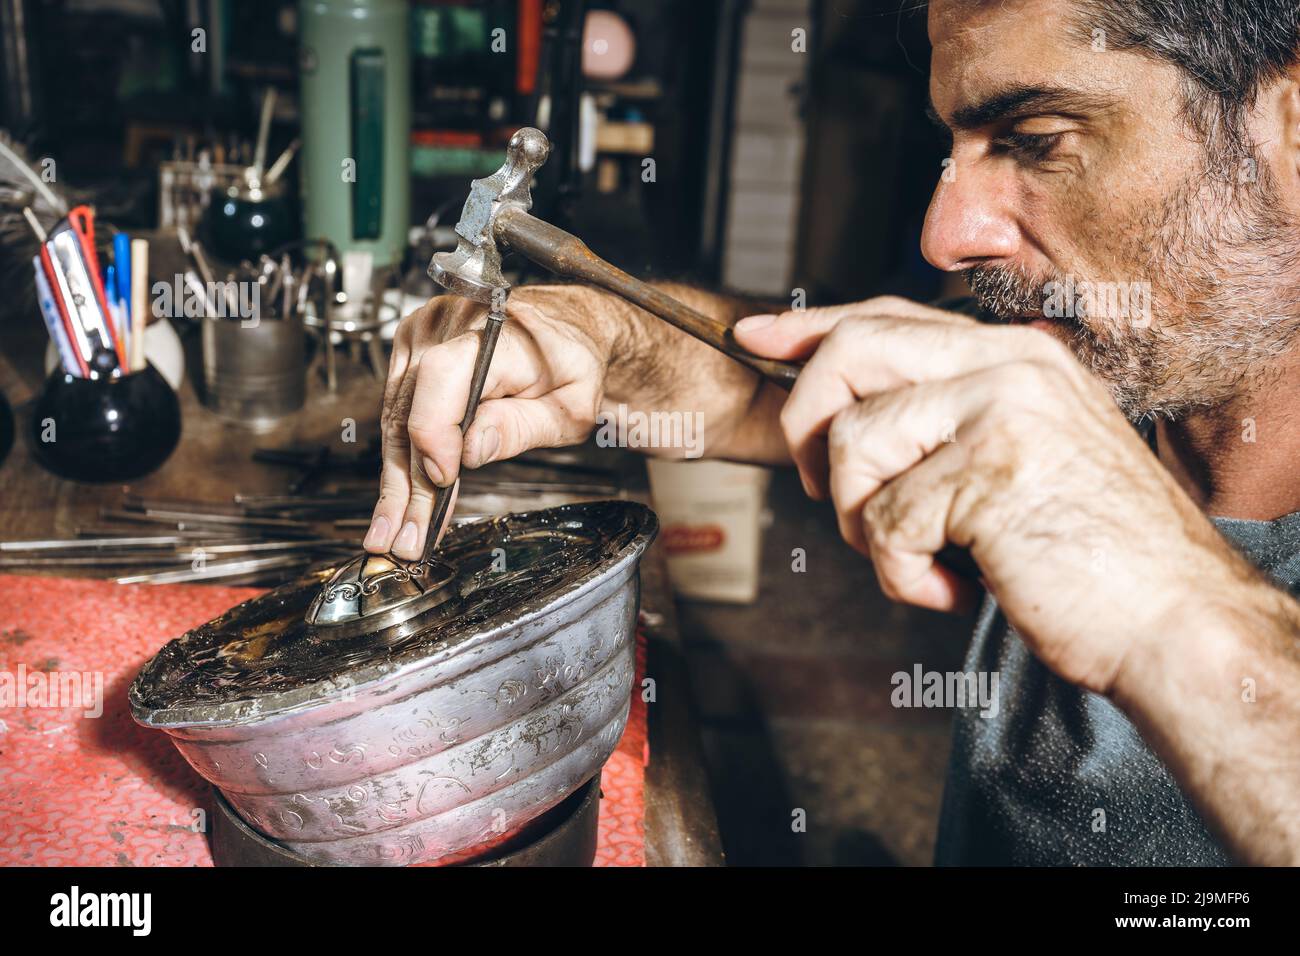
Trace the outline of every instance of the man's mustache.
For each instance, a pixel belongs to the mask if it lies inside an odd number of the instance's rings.
[[[1052,280],[1048,278],[1036,278],[1019,268],[1003,266],[981,266],[966,270],[964,274],[976,299],[984,310],[1004,320],[1044,315],[1045,296],[1044,290]]]

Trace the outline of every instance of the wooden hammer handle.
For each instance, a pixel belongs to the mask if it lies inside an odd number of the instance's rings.
[[[597,256],[578,238],[519,209],[507,209],[498,214],[495,230],[498,240],[511,249],[559,275],[588,282],[622,297],[753,370],[787,390],[793,387],[801,365],[758,357],[736,343],[730,327],[689,307],[658,289],[633,277]]]

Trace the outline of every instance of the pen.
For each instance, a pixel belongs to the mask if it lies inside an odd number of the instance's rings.
[[[133,354],[133,344],[131,340],[137,332],[131,307],[131,240],[127,233],[117,232],[113,239],[113,253],[117,287],[111,293],[117,301],[120,312],[124,317],[128,358]]]

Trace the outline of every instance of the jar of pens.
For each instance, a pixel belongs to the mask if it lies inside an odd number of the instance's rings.
[[[33,407],[30,430],[35,459],[56,475],[83,482],[110,482],[137,479],[159,467],[177,446],[181,429],[179,403],[171,387],[145,358],[144,335],[149,307],[148,243],[119,233],[113,237],[111,261],[102,272],[95,237],[94,210],[79,205],[47,233],[28,209],[24,211],[41,244],[33,263],[37,299],[43,320],[59,355],[59,367],[49,376]]]

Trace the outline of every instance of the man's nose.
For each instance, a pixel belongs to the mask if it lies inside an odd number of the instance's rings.
[[[1011,210],[1013,196],[1008,192],[1009,186],[977,168],[951,166],[946,169],[937,186],[927,213],[921,242],[922,252],[928,262],[942,271],[959,271],[997,260],[1012,259],[1020,252],[1021,233]]]

